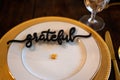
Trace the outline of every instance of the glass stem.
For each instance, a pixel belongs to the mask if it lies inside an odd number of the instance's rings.
[[[95,23],[96,21],[95,22],[96,12],[94,10],[92,13],[91,11],[91,16],[88,21],[91,23]]]

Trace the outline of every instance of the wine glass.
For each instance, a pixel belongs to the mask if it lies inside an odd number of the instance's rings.
[[[79,20],[82,22],[94,29],[95,31],[99,31],[103,29],[105,25],[105,23],[103,19],[100,17],[95,15],[97,14],[97,13],[102,11],[106,6],[109,2],[109,0],[84,0],[84,3],[87,9],[91,12],[91,16],[89,15],[85,15]]]

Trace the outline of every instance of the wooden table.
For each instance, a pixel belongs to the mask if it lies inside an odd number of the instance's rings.
[[[84,5],[83,0],[0,0],[0,38],[8,31],[15,26],[27,20],[34,18],[46,16],[58,16],[71,18],[77,20],[79,20],[82,16],[86,14],[90,14],[87,10]],[[116,5],[118,6],[112,6],[108,8],[97,14],[99,16],[103,18],[106,24],[104,29],[103,30],[98,32],[102,37],[104,39],[105,34],[106,30],[109,30],[111,34],[114,45],[115,53],[116,53],[116,57],[118,62],[119,68],[120,70],[120,60],[118,58],[117,52],[118,48],[120,45],[120,5]],[[114,73],[113,66],[111,72],[109,79],[110,80],[115,80],[114,75]],[[112,3],[116,1],[114,1],[109,2]],[[119,0],[115,0],[117,1]]]

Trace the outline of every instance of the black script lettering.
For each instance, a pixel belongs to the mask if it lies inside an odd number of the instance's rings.
[[[74,32],[75,34],[76,28],[74,27],[72,27],[69,32],[69,39],[72,43],[73,42],[75,38],[73,36]]]
[[[56,31],[52,31],[54,32],[50,31],[50,29],[47,30],[49,31],[43,31],[40,33],[45,34],[46,34],[46,36],[44,40],[45,41],[51,41],[51,37],[50,39],[51,35],[52,35],[56,33]],[[54,37],[55,37],[55,36],[54,35]]]
[[[60,44],[61,46],[62,42],[64,35],[64,31],[62,30],[61,29],[58,33],[57,40],[58,44]]]
[[[41,40],[45,40],[45,36],[42,32],[41,35],[39,37],[38,41]]]
[[[11,40],[6,43],[8,44],[14,42],[21,43],[26,42],[26,47],[29,47],[27,48],[31,47],[33,42],[32,43],[33,39],[36,43],[40,41],[47,41],[48,42],[53,41],[57,41],[59,45],[62,45],[63,41],[69,42],[69,41],[73,42],[77,37],[80,37],[87,38],[91,36],[91,33],[87,35],[75,35],[76,29],[77,28],[73,27],[69,30],[69,34],[65,34],[64,30],[62,29],[58,31],[58,34],[56,34],[56,31],[50,31],[50,29],[49,29],[46,31],[42,31],[40,35],[38,36],[39,35],[35,32],[34,34],[33,32],[33,36],[30,34],[28,34],[24,40]]]
[[[39,40],[37,33],[35,33],[37,32],[33,33],[34,39],[37,43]]]
[[[26,43],[26,47],[31,47],[32,45],[32,40],[36,39],[31,37],[33,36],[30,34],[28,34],[25,40],[28,41]]]
[[[56,41],[57,39],[57,35],[53,34],[53,36],[52,34],[50,40],[52,41]]]

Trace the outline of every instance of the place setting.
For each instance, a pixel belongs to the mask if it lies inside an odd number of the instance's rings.
[[[108,77],[109,76],[110,68],[110,57],[108,48],[107,48],[105,43],[99,35],[94,31],[93,30],[82,23],[79,22],[71,19],[60,17],[42,17],[44,18],[39,18],[30,20],[22,23],[17,26],[11,30],[1,39],[0,44],[1,42],[0,48],[3,48],[2,52],[2,56],[4,56],[1,60],[5,63],[1,62],[4,66],[4,64],[7,64],[5,68],[7,74],[2,75],[4,76],[8,76],[13,77],[17,80],[21,80],[32,79],[37,80],[41,79],[48,80],[46,79],[55,80],[61,80],[63,79],[68,80],[72,80],[74,79],[79,80],[80,78],[86,80],[95,78],[98,79],[103,79]],[[100,71],[105,70],[105,73],[104,73]],[[102,53],[106,51],[106,54]],[[104,59],[106,59],[106,62],[104,62]],[[84,77],[85,74],[88,77]],[[103,77],[99,76],[103,74]],[[107,66],[102,66],[102,65],[106,65]]]
[[[110,36],[110,32],[106,30],[105,36],[105,40],[96,32],[103,30],[105,26],[105,22],[104,21],[101,17],[95,15],[97,14],[97,13],[102,11],[106,6],[109,2],[109,0],[100,0],[94,1],[88,0],[84,0],[84,3],[86,7],[91,13],[91,15],[86,15],[80,18],[80,20],[78,21],[70,18],[57,16],[48,16],[40,17],[28,20],[21,23],[17,25],[7,32],[0,40],[0,50],[1,48],[0,55],[0,80],[81,80],[108,80],[109,77],[111,72],[111,65],[114,65],[115,76],[116,80],[120,80],[120,75],[114,50],[112,41]],[[120,54],[120,50],[118,50],[118,54]],[[113,63],[110,63],[112,59]]]

